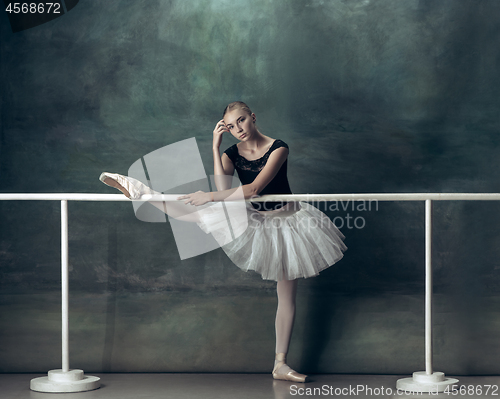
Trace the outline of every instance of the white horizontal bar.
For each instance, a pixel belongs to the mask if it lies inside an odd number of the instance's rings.
[[[348,200],[359,201],[367,201],[371,200],[384,201],[410,201],[437,200],[500,200],[500,193],[367,193],[365,194],[291,194],[267,195],[245,200],[253,202],[278,201],[304,201],[308,202],[319,201],[344,201]],[[74,193],[43,193],[38,194],[28,193],[9,193],[7,194],[0,194],[0,200],[55,200],[59,201],[63,200],[76,201],[131,201],[122,194],[96,194]],[[157,196],[145,196],[141,199],[135,201],[146,201],[150,200],[163,201],[176,201],[176,198],[185,194],[165,194]]]
[[[37,194],[25,193],[13,194],[0,194],[0,200],[55,200],[60,201],[64,200],[83,201],[130,201],[128,198],[121,194],[95,194],[73,193],[44,193]]]
[[[367,201],[371,200],[386,201],[411,201],[416,200],[418,201],[431,199],[432,200],[500,200],[500,193],[368,193],[364,194],[302,194],[280,195],[266,195],[258,198],[252,199],[252,202],[273,201],[277,201],[281,200],[286,201],[327,201],[346,200]]]

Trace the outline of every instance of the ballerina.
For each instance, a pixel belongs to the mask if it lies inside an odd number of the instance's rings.
[[[277,281],[277,292],[278,304],[275,322],[276,339],[275,360],[272,375],[274,379],[305,383],[307,376],[294,371],[286,363],[295,316],[297,284],[298,279],[316,276],[323,270],[338,262],[347,248],[343,241],[345,237],[329,218],[315,207],[305,202],[246,202],[246,224],[235,237],[228,239],[225,224],[225,213],[208,203],[224,201],[226,205],[232,204],[227,200],[241,200],[267,194],[292,194],[287,177],[288,146],[284,141],[266,136],[256,127],[256,116],[245,103],[239,101],[228,104],[223,113],[223,118],[217,123],[213,132],[213,151],[216,192],[198,192],[179,196],[176,201],[161,202],[153,200],[149,202],[173,218],[197,223],[204,232],[212,234],[235,265],[246,271],[256,271],[264,279]],[[104,183],[118,189],[129,198],[138,199],[145,195],[162,195],[132,177],[104,172],[99,179]],[[240,141],[220,154],[220,147],[224,133],[229,133]],[[235,169],[242,184],[236,188],[229,188],[227,176],[233,176]]]

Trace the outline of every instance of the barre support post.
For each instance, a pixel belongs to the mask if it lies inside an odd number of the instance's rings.
[[[68,208],[67,201],[63,200],[61,203],[61,287],[62,331],[62,371],[66,374],[69,370],[69,290],[69,282],[68,278],[69,272],[69,255],[68,250],[69,246],[68,241]]]
[[[425,203],[425,351],[426,375],[433,375],[433,351],[432,328],[432,296],[433,294],[432,267],[432,205],[431,200],[426,200]]]
[[[54,392],[61,393],[91,391],[100,387],[100,378],[93,376],[85,376],[83,370],[76,369],[69,370],[69,280],[68,276],[69,272],[68,239],[68,207],[67,200],[61,200],[61,291],[62,323],[62,369],[50,370],[47,376],[32,379],[30,383],[30,389],[34,391],[43,392]]]
[[[414,372],[412,378],[405,378],[397,380],[396,389],[407,392],[433,392],[431,393],[444,392],[451,385],[457,384],[459,380],[452,378],[446,378],[444,372],[433,372],[432,322],[432,225],[432,199],[426,199],[425,202],[425,356],[426,370],[422,371]]]

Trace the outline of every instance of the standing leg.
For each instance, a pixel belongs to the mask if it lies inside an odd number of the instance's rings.
[[[295,316],[295,308],[297,285],[298,280],[280,280],[277,284],[278,305],[275,324],[276,332],[276,358],[273,373],[273,378],[300,382],[304,382],[306,376],[293,371],[286,363],[286,355],[288,351],[294,322]]]
[[[286,353],[288,352],[295,316],[295,305],[297,286],[298,280],[282,280],[277,282],[277,287],[278,305],[275,324],[276,332],[276,353]]]

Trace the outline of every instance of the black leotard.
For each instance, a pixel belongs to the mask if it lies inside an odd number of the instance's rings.
[[[266,164],[270,154],[276,149],[282,147],[288,148],[287,144],[281,140],[276,139],[266,153],[261,157],[255,160],[250,161],[240,155],[236,144],[226,149],[224,152],[232,161],[242,185],[251,184]],[[287,160],[285,160],[275,177],[269,183],[258,195],[273,194],[292,194],[287,177]],[[286,204],[286,202],[252,202],[253,207],[258,210],[272,210],[280,208]]]

